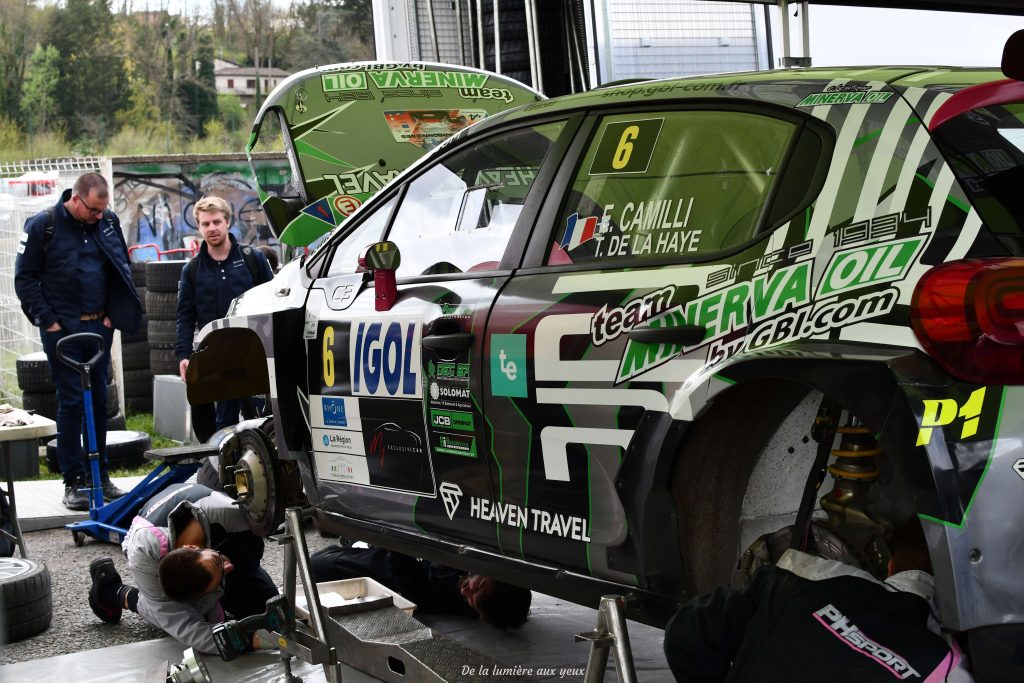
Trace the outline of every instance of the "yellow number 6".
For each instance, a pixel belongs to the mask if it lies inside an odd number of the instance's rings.
[[[623,132],[613,157],[612,164],[613,169],[619,170],[627,166],[633,150],[633,141],[640,135],[640,128],[634,124],[625,128]]]
[[[334,342],[334,332],[333,327],[329,326],[324,329],[322,350],[323,356],[323,376],[325,386],[329,387],[333,386],[335,382],[334,363],[334,355],[331,349]]]

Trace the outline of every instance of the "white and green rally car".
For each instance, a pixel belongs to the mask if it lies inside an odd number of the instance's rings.
[[[644,82],[548,100],[520,91],[531,102],[464,126],[486,102],[512,106],[514,84],[476,71],[471,78],[435,64],[338,66],[307,72],[280,86],[260,113],[250,146],[272,227],[308,238],[334,228],[313,253],[236,301],[228,317],[205,328],[188,372],[192,403],[263,393],[270,395],[273,419],[243,425],[222,444],[224,477],[249,512],[254,530],[269,532],[304,491],[322,526],[353,538],[477,571],[593,606],[606,593],[626,594],[632,617],[661,624],[682,598],[741,577],[736,561],[760,535],[795,523],[811,550],[827,547],[879,576],[886,571],[894,525],[918,517],[929,543],[945,627],[967,633],[979,680],[1019,679],[1024,661],[1024,209],[1024,83],[992,69],[901,67],[775,71]],[[345,160],[360,139],[386,139],[419,157],[394,167],[385,151],[376,164]],[[342,133],[328,129],[354,102],[373,105]]]

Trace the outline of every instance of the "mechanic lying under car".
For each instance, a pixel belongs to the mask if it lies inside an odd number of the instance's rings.
[[[671,670],[679,683],[723,681],[859,681],[921,680],[966,683],[973,681],[954,639],[942,633],[928,551],[919,522],[913,518],[897,526],[888,577],[884,582],[848,564],[787,548],[776,565],[766,565],[757,570],[749,584],[739,591],[723,587],[687,602],[665,627],[664,650]]]
[[[311,567],[317,582],[333,581],[367,576],[417,604],[417,612],[463,616],[482,619],[492,626],[504,630],[518,628],[528,620],[532,596],[529,590],[496,581],[488,577],[466,573],[450,567],[379,548],[359,548],[336,545],[321,550],[311,555]]]

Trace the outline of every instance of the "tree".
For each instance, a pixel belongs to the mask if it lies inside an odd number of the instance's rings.
[[[38,9],[32,0],[0,0],[0,111],[9,116],[20,113],[21,91],[25,77],[29,57],[34,47],[39,41],[45,25],[46,17],[52,13],[52,8]]]
[[[293,70],[300,70],[314,66],[350,61],[369,60],[374,58],[372,19],[372,11],[369,0],[330,0],[322,1],[310,0],[302,4],[293,4],[289,13],[293,28],[289,37],[285,54],[285,66]]]
[[[123,56],[118,48],[113,31],[115,22],[109,7],[109,0],[67,0],[64,9],[53,13],[47,31],[47,42],[57,47],[59,54],[60,85],[59,114],[67,124],[69,133],[73,139],[85,136],[102,144],[110,135],[115,124],[117,113],[127,106],[129,98]]]
[[[60,77],[59,68],[59,53],[53,45],[37,45],[29,61],[28,74],[21,93],[21,110],[30,132],[38,132],[46,130],[53,124],[58,108],[58,98]]]

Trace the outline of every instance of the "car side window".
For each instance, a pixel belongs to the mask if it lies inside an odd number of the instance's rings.
[[[517,220],[543,161],[564,126],[564,120],[521,129],[490,137],[473,146],[445,157],[409,184],[387,239],[396,243],[401,251],[401,264],[397,272],[399,278],[438,274],[483,271],[497,269]]]
[[[362,249],[369,245],[379,241],[397,202],[397,196],[376,209],[372,215],[362,221],[347,236],[343,238],[334,251],[326,276],[331,277],[355,273],[358,267],[357,260]]]
[[[606,116],[600,121],[580,166],[554,232],[547,259],[548,265],[595,262],[604,264],[628,259],[659,259],[705,255],[737,246],[753,237],[797,126],[790,122],[746,112],[697,110]]]

